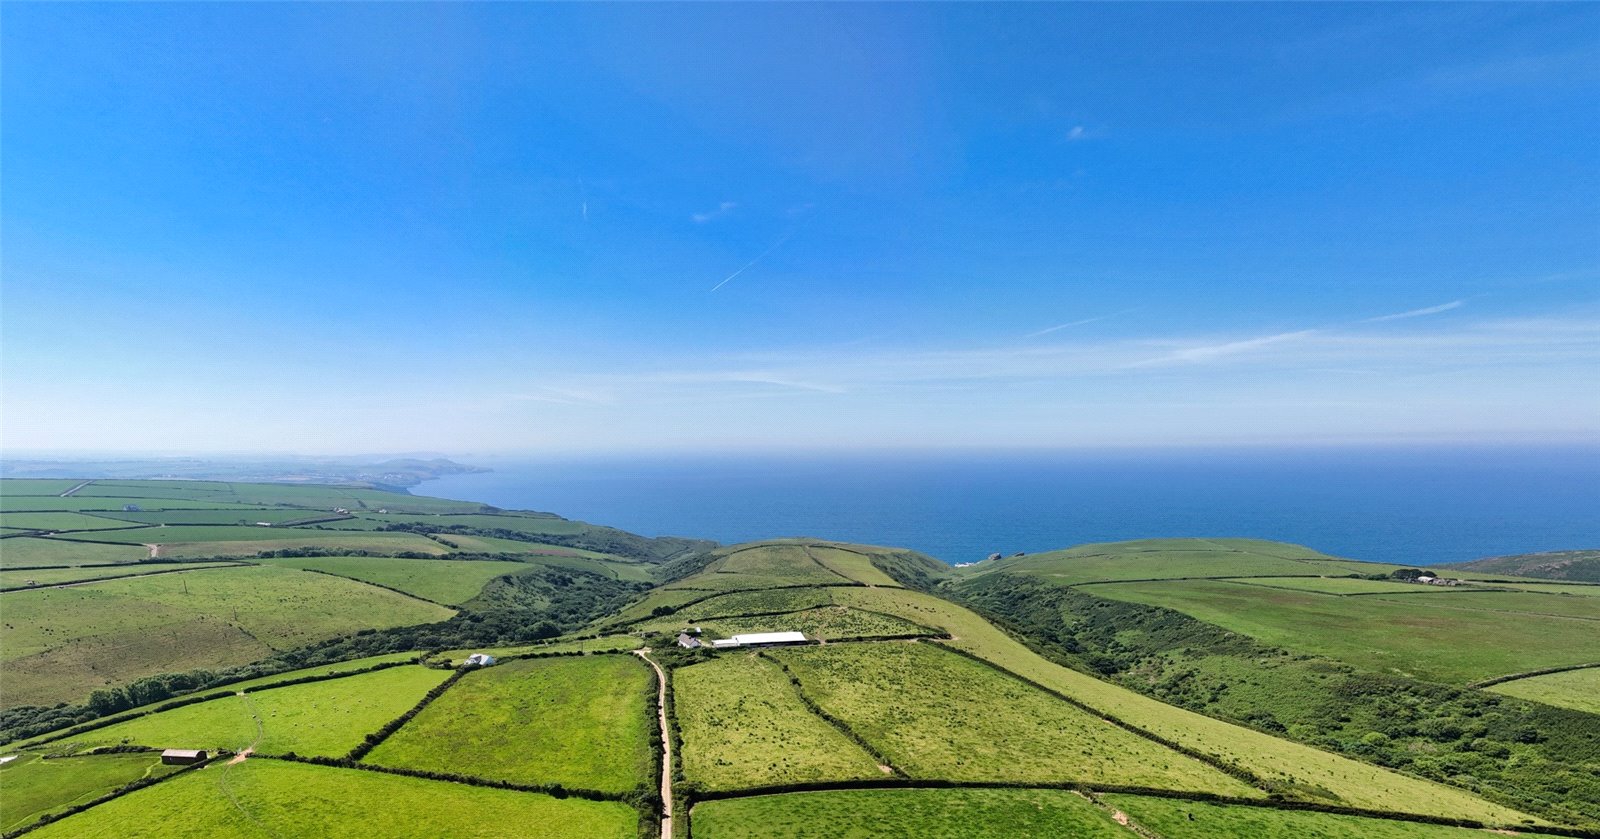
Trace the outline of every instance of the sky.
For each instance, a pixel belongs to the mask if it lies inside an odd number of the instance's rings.
[[[1600,440],[1600,6],[1592,4],[738,4],[9,4],[0,19],[0,452],[491,453],[1140,446],[1400,442],[1544,443]]]

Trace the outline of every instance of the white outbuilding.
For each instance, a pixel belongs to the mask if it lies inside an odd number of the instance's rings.
[[[491,655],[480,653],[469,655],[462,666],[467,667],[486,667],[495,664],[495,658]]]
[[[717,649],[752,646],[776,646],[808,643],[802,632],[794,631],[737,634],[728,639],[712,640],[712,646]]]

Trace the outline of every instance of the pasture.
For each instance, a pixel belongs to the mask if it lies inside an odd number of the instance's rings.
[[[82,542],[30,537],[10,537],[0,540],[0,567],[60,567],[86,565],[103,565],[138,562],[149,557],[149,550],[141,545],[118,545]]]
[[[0,588],[24,587],[29,579],[40,586],[55,585],[94,579],[134,576],[156,573],[190,571],[210,568],[233,567],[235,563],[194,562],[190,563],[129,563],[120,565],[50,568],[27,570],[0,570]]]
[[[51,744],[51,749],[87,749],[121,745],[239,751],[253,744],[258,753],[270,755],[293,752],[305,756],[340,757],[361,743],[367,734],[376,731],[415,705],[429,690],[446,680],[449,672],[409,665],[328,680],[231,695],[133,719]]]
[[[1493,823],[1516,823],[1526,816],[1510,808],[1489,802],[1463,790],[1421,780],[1165,704],[1128,689],[1048,661],[978,615],[955,604],[919,592],[881,589],[835,589],[839,601],[858,603],[948,631],[956,638],[944,643],[982,657],[1002,667],[1170,741],[1255,773],[1288,797],[1400,812],[1473,818]]]
[[[96,514],[107,518],[125,522],[124,526],[135,524],[161,525],[242,526],[252,526],[260,522],[268,522],[274,525],[324,517],[333,517],[333,513],[302,509],[260,508],[237,507],[230,509],[197,509],[122,511],[115,511]],[[337,520],[329,522],[318,522],[325,525],[337,524]]]
[[[616,802],[596,802],[441,782],[370,772],[254,758],[233,766],[210,766],[143,789],[44,827],[35,834],[40,839],[208,839],[220,836],[254,836],[252,823],[266,836],[423,836],[440,839],[501,839],[511,831],[535,830],[544,839],[637,839],[638,813],[630,806]]]
[[[1519,679],[1484,688],[1492,692],[1555,706],[1568,708],[1600,715],[1600,667],[1596,667]]]
[[[511,661],[469,673],[364,759],[373,765],[448,772],[531,785],[554,784],[620,794],[649,783],[653,758],[650,743],[656,735],[654,674],[646,664],[631,655],[609,655]]]
[[[57,496],[72,489],[83,482],[79,479],[31,478],[0,478],[0,496],[23,496],[34,495]]]
[[[801,701],[789,679],[776,664],[752,654],[736,652],[672,671],[677,724],[682,736],[682,764],[686,779],[713,790],[738,789],[772,784],[885,777],[876,760],[828,722],[812,713]]]
[[[91,690],[157,673],[244,664],[272,654],[361,629],[430,623],[448,619],[452,610],[352,580],[263,565],[126,578],[71,587],[6,593],[3,625],[4,704],[8,706],[83,700]]]
[[[850,579],[828,568],[811,556],[809,548],[802,544],[768,543],[734,548],[725,552],[700,572],[670,584],[669,588],[691,588],[726,591],[769,588],[790,585],[832,585],[853,583]]]
[[[872,564],[871,559],[863,553],[854,550],[835,547],[814,546],[807,549],[809,556],[826,568],[849,579],[870,585],[896,587],[901,584]]]
[[[0,832],[8,833],[34,821],[43,815],[92,800],[140,778],[167,774],[173,768],[162,766],[159,755],[148,752],[47,758],[38,753],[24,754],[0,767]]]
[[[914,778],[1053,782],[1076,781],[1148,786],[1246,796],[1260,792],[1202,763],[1116,727],[1050,695],[981,664],[924,643],[888,642],[884,643],[785,648],[771,653],[798,677],[807,696],[887,757],[892,765]]]
[[[448,605],[458,605],[477,596],[488,581],[500,576],[526,570],[523,566],[512,562],[435,559],[409,559],[378,557],[317,557],[313,558],[278,558],[258,560],[264,564],[325,573],[373,583],[402,591],[427,600]]]
[[[1159,539],[1083,545],[1069,549],[981,563],[958,572],[970,575],[986,574],[999,570],[1043,576],[1068,584],[1116,580],[1207,578],[1264,575],[1341,575],[1388,573],[1400,566],[1344,560],[1296,545],[1248,539]]]
[[[1338,595],[1411,594],[1463,594],[1477,589],[1465,587],[1447,587],[1392,581],[1382,581],[1340,577],[1267,577],[1234,579],[1226,580],[1232,583]],[[1088,588],[1089,593],[1095,593],[1095,588]]]
[[[1323,839],[1478,839],[1486,834],[1481,830],[1326,813],[1289,811],[1247,806],[1232,806],[1146,796],[1106,795],[1102,801],[1133,818],[1135,822],[1164,836],[1201,837],[1205,839],[1230,839],[1235,836],[1256,839],[1303,839],[1308,836]]]
[[[536,535],[574,535],[582,532],[588,527],[583,523],[555,517],[487,514],[417,515],[379,514],[363,511],[361,518],[384,524],[423,524],[441,527],[459,526],[477,529],[501,529]]]
[[[544,654],[564,652],[585,652],[590,653],[627,651],[640,648],[643,643],[641,637],[630,635],[609,635],[596,638],[579,640],[557,640],[544,643],[499,647],[472,648],[440,652],[437,657],[458,665],[473,653],[486,653],[498,658],[532,654]]]
[[[690,817],[696,839],[802,839],[806,837],[838,837],[842,839],[867,839],[871,837],[916,837],[920,839],[990,839],[994,837],[1080,837],[1084,839],[1119,839],[1133,835],[1086,799],[1065,790],[990,789],[883,789],[806,792],[712,801],[695,804]]]
[[[82,512],[53,512],[7,513],[0,516],[0,522],[7,527],[26,530],[52,532],[116,529],[135,527],[132,523],[83,513]]]
[[[1268,644],[1323,655],[1361,667],[1458,685],[1510,673],[1600,660],[1600,627],[1594,621],[1556,614],[1559,610],[1592,614],[1594,599],[1510,592],[1408,596],[1335,597],[1223,582],[1198,580],[1098,585],[1086,590],[1096,596],[1170,608]]]
[[[906,638],[936,634],[929,630],[897,617],[845,606],[828,606],[784,614],[731,618],[714,618],[693,622],[708,636],[727,636],[735,634],[781,631],[801,631],[808,639],[833,641],[860,638]],[[640,624],[640,629],[648,631],[678,632],[687,625],[683,619],[675,620],[669,617]]]
[[[677,612],[685,620],[691,622],[702,621],[720,617],[792,612],[823,606],[833,605],[832,588],[805,588],[762,590],[719,595],[683,608]]]

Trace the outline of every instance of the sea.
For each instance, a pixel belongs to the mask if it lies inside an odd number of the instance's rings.
[[[1040,552],[1084,543],[1160,537],[1249,537],[1298,543],[1337,556],[1418,566],[1529,552],[1600,548],[1600,447],[1559,446],[1347,447],[1075,451],[637,456],[564,456],[463,459],[494,471],[440,478],[412,488],[413,493],[482,502],[508,509],[538,510],[647,535],[693,536],[729,543],[768,538],[802,536],[915,549],[952,564],[979,560],[993,553]]]

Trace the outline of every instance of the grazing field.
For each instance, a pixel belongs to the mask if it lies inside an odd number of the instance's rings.
[[[1314,812],[1291,811],[1245,806],[1234,806],[1134,795],[1106,795],[1102,801],[1133,818],[1135,822],[1164,836],[1200,837],[1207,839],[1246,837],[1253,839],[1398,839],[1473,839],[1487,835],[1482,830]]]
[[[714,618],[694,622],[706,635],[726,637],[733,634],[784,631],[801,631],[808,639],[833,641],[860,638],[905,638],[937,634],[928,629],[893,616],[844,606],[829,606],[785,614],[734,618]],[[688,624],[683,620],[670,617],[640,624],[640,629],[650,631],[679,632]]]
[[[91,690],[151,674],[248,663],[279,651],[363,629],[430,623],[445,620],[453,614],[449,609],[351,580],[275,567],[241,567],[126,578],[71,587],[3,594],[3,705],[8,706],[83,700]]]
[[[37,754],[24,754],[0,767],[0,832],[9,832],[37,820],[40,816],[86,802],[143,777],[167,774],[173,768],[162,766],[159,755],[147,752],[50,758]]]
[[[920,839],[990,839],[994,837],[1082,837],[1086,839],[1118,839],[1133,835],[1086,799],[1065,790],[988,789],[888,789],[808,792],[713,801],[697,804],[690,815],[696,839],[806,839],[810,837],[838,837],[842,839],[868,839],[872,837],[916,837]],[[1174,832],[1173,837],[1191,835]]]
[[[695,588],[726,591],[767,588],[789,585],[823,585],[846,584],[854,581],[827,568],[811,556],[804,545],[778,543],[736,548],[717,558],[701,572],[671,584],[670,588]]]
[[[1467,598],[1429,598],[1416,605],[1432,608],[1443,608],[1501,612],[1516,615],[1536,615],[1587,619],[1591,621],[1600,621],[1600,598],[1526,591],[1484,591]],[[1395,600],[1393,596],[1385,595],[1380,599]]]
[[[819,546],[807,548],[808,554],[821,565],[847,578],[870,585],[898,587],[899,583],[880,569],[873,565],[869,557],[855,551],[832,547]]]
[[[874,589],[836,589],[840,602],[855,602],[948,631],[956,637],[947,644],[979,655],[1009,670],[1166,739],[1257,774],[1290,799],[1317,800],[1349,806],[1420,814],[1472,818],[1492,823],[1516,823],[1528,817],[1512,808],[1490,803],[1466,791],[1404,775],[1165,704],[1141,694],[1048,661],[969,610],[930,595],[904,590]]]
[[[76,479],[15,478],[0,478],[0,496],[21,496],[34,495],[57,496],[74,488],[84,482]]]
[[[260,522],[267,522],[275,525],[318,518],[333,517],[332,512],[301,509],[235,507],[230,509],[142,510],[137,512],[115,511],[96,514],[131,524],[167,525],[240,526],[252,526]],[[317,523],[325,525],[338,524],[337,520]]]
[[[250,506],[231,502],[196,500],[188,498],[111,497],[76,494],[68,497],[44,496],[0,496],[0,513],[60,511],[84,511],[99,514],[122,513],[126,506],[133,505],[147,511],[172,510],[211,510],[250,509]]]
[[[1516,582],[1512,583],[1497,583],[1494,587],[1537,592],[1589,597],[1600,597],[1600,585],[1594,584],[1564,583],[1539,583]]]
[[[116,745],[136,745],[164,748],[242,749],[253,745],[257,752],[270,755],[293,752],[305,756],[340,757],[361,743],[367,734],[378,730],[416,704],[429,690],[446,680],[449,672],[409,665],[329,680],[232,695],[150,715],[92,731],[50,746],[54,749],[85,749]]]
[[[1600,715],[1600,666],[1520,679],[1489,686],[1486,690],[1505,695]]]
[[[158,556],[172,558],[202,558],[222,556],[252,556],[261,552],[300,548],[310,548],[331,551],[361,551],[382,555],[395,555],[401,553],[418,553],[426,555],[446,555],[448,548],[425,538],[409,534],[391,534],[349,535],[323,532],[306,529],[284,529],[272,537],[251,541],[197,542],[170,544],[159,542]]]
[[[609,655],[512,661],[470,673],[365,757],[373,765],[448,772],[525,784],[560,784],[570,787],[622,794],[649,783],[653,758],[649,742],[657,735],[652,705],[656,690],[651,669],[632,655]]]
[[[537,535],[574,535],[583,532],[587,526],[583,523],[555,517],[481,514],[449,515],[414,515],[380,514],[364,511],[361,518],[384,524],[420,524],[442,527],[458,526],[486,530],[502,529]]]
[[[31,513],[7,513],[0,516],[0,521],[7,527],[28,530],[53,532],[66,531],[100,530],[135,527],[132,523],[104,517],[75,512],[33,512]]]
[[[477,596],[489,579],[526,570],[518,563],[491,561],[409,559],[374,557],[318,557],[314,558],[278,558],[261,560],[264,564],[322,572],[369,582],[399,590],[427,600],[450,605],[458,605]]]
[[[596,802],[419,779],[358,770],[325,767],[256,758],[230,767],[214,766],[184,774],[41,828],[34,836],[44,839],[210,839],[221,836],[422,836],[441,839],[497,839],[534,830],[544,839],[637,839],[638,813],[630,806],[616,802]]]
[[[1267,577],[1226,580],[1232,583],[1338,595],[1401,594],[1461,594],[1477,591],[1477,588],[1435,586],[1422,584],[1335,577]],[[1095,588],[1086,590],[1095,594]]]
[[[910,777],[960,780],[1079,781],[1150,786],[1245,796],[1260,792],[1197,761],[1104,722],[1056,698],[979,663],[924,643],[885,643],[786,648],[771,653],[798,677],[805,693],[827,713],[842,721]]]
[[[1160,539],[1084,545],[1069,549],[981,563],[963,570],[967,575],[985,574],[1000,570],[1044,576],[1069,584],[1113,580],[1173,579],[1199,577],[1228,577],[1248,575],[1338,575],[1388,573],[1400,566],[1342,560],[1300,546],[1248,539]]]
[[[630,635],[609,635],[591,639],[558,641],[537,644],[452,650],[439,653],[438,658],[449,661],[457,666],[473,653],[485,653],[499,658],[530,654],[569,652],[586,652],[590,653],[628,651],[640,648],[644,644],[641,637]]]
[[[1093,586],[1093,595],[1175,609],[1198,619],[1285,648],[1324,655],[1358,666],[1418,678],[1461,684],[1510,673],[1600,660],[1600,632],[1593,621],[1528,613],[1490,610],[1489,605],[1510,606],[1499,598],[1520,596],[1559,604],[1586,603],[1591,598],[1565,598],[1549,595],[1490,592],[1445,596],[1387,596],[1331,598],[1321,595],[1211,581],[1177,581]]]
[[[149,557],[149,549],[136,545],[118,545],[70,541],[30,537],[11,537],[0,540],[0,567],[30,567],[41,566],[58,567],[84,565],[103,565],[138,562]]]
[[[662,608],[676,610],[691,602],[699,600],[706,596],[706,592],[691,590],[659,588],[650,591],[640,600],[621,609],[614,615],[601,618],[595,623],[614,627],[650,618],[654,610]]]
[[[30,579],[39,586],[55,585],[95,579],[134,576],[155,573],[175,573],[212,568],[237,567],[237,563],[221,562],[195,562],[191,563],[130,563],[118,565],[53,568],[26,570],[0,570],[0,587],[9,588],[25,586]]]
[[[738,789],[772,784],[885,777],[874,758],[838,730],[804,706],[789,679],[776,664],[752,654],[730,654],[672,671],[677,723],[682,736],[682,763],[686,779],[713,790]]]
[[[727,616],[794,612],[817,607],[833,605],[832,588],[796,588],[788,589],[762,590],[719,595],[683,608],[676,613],[684,620],[692,622]]]

